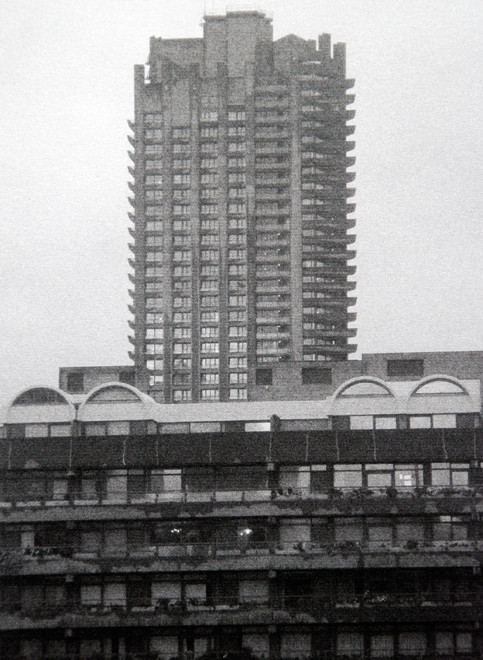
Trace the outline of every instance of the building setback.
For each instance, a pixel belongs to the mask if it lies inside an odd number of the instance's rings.
[[[293,387],[291,400],[174,404],[160,404],[126,382],[103,383],[80,393],[80,379],[63,370],[61,377],[76,393],[50,387],[30,388],[16,395],[7,409],[0,453],[0,656],[4,660],[249,660],[328,660],[351,659],[474,660],[483,656],[481,566],[483,558],[483,438],[481,426],[483,356],[477,353],[365,356],[358,373],[333,386],[330,394],[297,400],[298,389]],[[113,372],[106,368],[83,374],[87,384]]]
[[[356,159],[346,155],[355,145],[346,139],[355,129],[347,123],[356,112],[345,108],[355,100],[347,91],[355,82],[345,78],[345,44],[330,45],[330,35],[321,35],[317,42],[289,35],[273,42],[271,20],[258,11],[204,17],[203,39],[151,39],[148,75],[143,66],[135,66],[135,119],[132,128],[132,236],[132,340],[138,387],[161,402],[250,400],[257,381],[257,366],[283,362],[344,361],[356,347],[348,342],[356,333],[348,324],[356,318],[348,308],[356,302],[348,293],[356,284],[347,278],[356,271],[348,263],[356,254],[347,247],[356,237],[347,233],[356,221],[348,218],[356,206],[346,200],[355,193],[347,185],[356,175],[348,170]]]

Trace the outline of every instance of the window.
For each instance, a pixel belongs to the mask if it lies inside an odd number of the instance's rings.
[[[162,207],[160,206],[148,205],[146,207],[146,216],[149,217],[160,217],[162,214]]]
[[[190,134],[190,130],[187,126],[182,128],[173,128],[172,130],[172,134],[173,138],[180,138],[185,139],[189,138]]]
[[[163,165],[163,163],[162,159],[150,159],[146,160],[145,165],[146,170],[161,169],[162,169]]]
[[[399,654],[402,656],[417,656],[426,652],[426,637],[424,632],[401,632],[399,635]]]
[[[189,312],[175,312],[173,315],[173,322],[176,323],[191,323],[191,313]]]
[[[346,465],[334,465],[334,488],[362,488],[362,465],[358,464],[348,464]]]
[[[239,111],[229,111],[228,114],[228,121],[243,121],[246,119],[246,115],[245,111],[241,110],[237,110]]]
[[[84,372],[71,372],[67,374],[67,391],[70,393],[80,393],[84,391]]]
[[[203,169],[216,169],[217,165],[217,159],[215,158],[201,158],[200,164],[200,168]]]
[[[246,310],[233,310],[229,312],[229,321],[231,322],[236,321],[246,321],[247,315]]]
[[[179,204],[174,204],[173,207],[173,213],[176,215],[189,215],[190,209],[190,208],[188,204],[183,205]]]
[[[332,370],[328,368],[315,368],[307,367],[302,369],[302,384],[332,384]]]
[[[173,376],[173,383],[175,386],[186,385],[190,385],[191,381],[191,375],[188,373],[174,373]]]
[[[247,343],[245,342],[229,342],[229,351],[230,353],[237,352],[246,352],[247,348]]]
[[[245,157],[230,157],[228,161],[228,167],[231,168],[244,168],[246,165],[246,161]]]
[[[200,393],[201,395],[201,400],[218,400],[219,398],[219,390],[216,388],[212,388],[210,389],[202,389]]]
[[[174,369],[191,369],[191,358],[177,358],[175,357],[173,361],[173,365]]]
[[[202,338],[217,337],[219,333],[218,326],[211,326],[203,327],[203,325],[200,329],[200,333]]]
[[[161,113],[155,112],[157,113],[145,113],[144,116],[144,121],[146,125],[157,125],[162,124],[163,120],[163,114]]]
[[[175,327],[173,333],[173,335],[175,339],[182,338],[191,338],[191,328],[189,327]]]
[[[218,208],[217,204],[202,204],[201,207],[201,212],[202,214],[213,215],[217,213]]]
[[[156,338],[160,338],[162,339],[164,335],[164,329],[162,328],[147,328],[146,331],[145,335],[146,339]]]
[[[247,272],[247,266],[243,264],[244,265],[238,264],[231,264],[230,263],[228,273],[229,271],[229,275],[242,276],[246,276]]]
[[[179,143],[173,143],[172,146],[172,153],[175,154],[183,154],[187,153],[190,149],[190,145],[189,144]]]
[[[200,114],[200,122],[216,122],[218,119],[218,113],[214,111],[202,111]]]
[[[173,353],[176,354],[184,354],[191,353],[191,343],[185,342],[187,343],[174,343],[173,346]]]
[[[174,297],[173,300],[173,307],[191,307],[191,297],[180,296],[178,297]]]
[[[191,392],[190,390],[178,389],[174,389],[173,392],[173,402],[187,401],[191,401]]]
[[[191,259],[191,250],[175,250],[173,253],[173,261],[190,261]]]
[[[200,318],[201,322],[216,322],[216,324],[219,320],[219,312],[214,310],[211,310],[207,311],[202,311],[200,315]]]
[[[420,359],[389,359],[387,362],[387,374],[389,377],[412,378],[421,378],[424,374],[424,361]]]
[[[231,229],[246,229],[247,227],[247,222],[246,218],[240,217],[230,217],[228,220],[228,227]]]
[[[201,250],[201,260],[208,261],[218,261],[219,259],[219,251],[217,250]]]
[[[362,656],[364,649],[364,643],[363,634],[359,632],[341,632],[337,634],[337,652],[339,656],[351,658],[352,657],[356,658]]]
[[[218,228],[218,220],[213,218],[202,218],[200,221],[200,226],[201,230],[217,230]]]
[[[200,305],[203,307],[218,306],[218,302],[219,300],[218,296],[206,296],[202,295],[200,298]]]
[[[247,330],[246,326],[229,326],[228,330],[229,332],[228,333],[229,337],[237,337],[246,336],[247,332]]]
[[[237,369],[238,368],[246,368],[247,366],[247,360],[246,356],[244,357],[230,357],[229,360],[229,367]]]
[[[149,219],[146,223],[146,231],[162,231],[163,229],[163,224],[161,220],[149,221]]]
[[[173,275],[176,277],[190,277],[191,275],[191,266],[175,266],[173,270]]]
[[[229,380],[230,384],[246,385],[247,381],[247,373],[245,372],[231,372],[229,375]]]
[[[202,234],[200,238],[201,245],[215,245],[215,246],[219,244],[219,238],[218,234]]]
[[[256,384],[265,386],[272,385],[272,369],[266,368],[256,369]]]
[[[188,174],[177,174],[173,175],[173,184],[190,184],[190,175]]]
[[[466,540],[468,537],[468,522],[463,516],[439,516],[436,522],[433,523],[433,541],[457,541]]]
[[[190,197],[190,190],[188,189],[174,189],[173,192],[173,199],[177,201],[179,200],[184,201],[189,201]]]
[[[201,384],[206,385],[217,385],[219,382],[219,374],[217,373],[205,373],[201,374]]]
[[[246,206],[244,202],[239,202],[237,203],[230,203],[228,207],[228,212],[231,214],[245,214],[246,210]]]
[[[469,463],[432,463],[431,468],[431,482],[433,486],[456,487],[467,486],[469,482]]]
[[[176,170],[184,170],[186,173],[186,170],[190,171],[190,159],[188,158],[184,158],[181,156],[174,156],[173,159],[173,169]]]
[[[206,353],[218,353],[219,351],[219,343],[217,342],[201,342],[200,348],[201,352]]]
[[[230,388],[229,391],[229,396],[230,400],[247,400],[247,392],[246,388]]]
[[[146,366],[149,371],[161,371],[163,368],[163,360],[162,358],[156,359],[148,359],[146,362]]]
[[[218,369],[219,367],[219,358],[202,358],[201,361],[201,368],[204,369]]]
[[[150,247],[155,246],[162,246],[163,244],[163,236],[161,235],[149,235],[147,236],[146,237],[146,246]]]
[[[163,149],[161,144],[147,144],[145,147],[145,153],[148,155],[157,155],[162,154]]]
[[[409,419],[409,427],[412,429],[426,429],[432,427],[432,420],[430,415],[419,415],[417,416],[411,416]]]
[[[229,298],[229,305],[232,306],[246,306],[246,296],[242,295],[236,295],[234,296],[230,295]]]
[[[145,180],[146,185],[162,185],[163,181],[163,176],[159,174],[156,174],[152,175],[146,175]]]

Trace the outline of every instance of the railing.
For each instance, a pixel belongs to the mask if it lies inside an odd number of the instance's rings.
[[[175,616],[200,612],[208,612],[215,613],[264,611],[313,612],[317,610],[325,615],[345,609],[356,610],[383,608],[409,609],[420,608],[424,609],[470,607],[481,605],[481,595],[475,592],[466,593],[464,601],[454,598],[444,599],[433,594],[416,593],[374,594],[367,593],[342,600],[331,601],[329,596],[299,595],[286,595],[272,602],[256,600],[250,601],[239,601],[236,597],[222,602],[214,602],[207,599],[175,598],[134,599],[130,602],[129,598],[110,598],[103,601],[81,602],[79,598],[65,600],[53,605],[48,602],[32,605],[10,603],[0,606],[0,612],[16,613],[34,618],[52,618],[65,613],[78,615],[139,614],[167,614]]]
[[[64,559],[86,560],[143,558],[162,559],[196,559],[221,558],[229,556],[264,555],[301,555],[305,557],[328,556],[346,557],[352,555],[383,554],[392,553],[397,554],[420,553],[456,554],[460,553],[467,554],[483,551],[483,540],[449,541],[426,543],[410,540],[403,544],[380,542],[360,542],[347,540],[342,542],[324,543],[305,541],[285,543],[219,542],[161,544],[130,547],[119,546],[101,549],[81,548],[64,545],[27,547],[23,549],[15,548],[5,548],[0,551],[0,564],[10,561],[55,560]]]
[[[3,498],[0,502],[0,508],[19,507],[35,507],[103,505],[129,504],[133,505],[146,504],[161,504],[165,502],[225,502],[229,501],[244,502],[256,502],[283,499],[318,499],[334,501],[347,500],[355,504],[370,499],[384,497],[392,499],[424,499],[434,497],[473,497],[483,495],[483,487],[463,487],[453,488],[445,486],[410,487],[346,488],[337,488],[315,489],[309,487],[284,486],[275,488],[233,489],[228,490],[214,489],[200,491],[178,490],[159,492],[149,492],[109,494],[104,496],[76,494],[66,495],[63,499],[18,497]]]
[[[120,654],[111,654],[97,653],[86,655],[63,653],[59,655],[44,654],[40,656],[35,656],[36,660],[202,660],[255,660],[258,656],[254,656],[248,650],[238,652],[220,653],[211,653],[195,655],[191,653],[176,656],[159,653],[128,652]],[[386,655],[373,655],[361,653],[349,653],[325,652],[321,651],[316,655],[307,655],[299,654],[295,657],[271,656],[275,660],[369,660],[376,657],[380,660],[475,660],[476,656],[472,652],[464,653],[453,652],[449,653],[430,653],[424,652],[390,653]],[[8,658],[4,655],[5,660],[32,660],[32,655],[9,654]]]

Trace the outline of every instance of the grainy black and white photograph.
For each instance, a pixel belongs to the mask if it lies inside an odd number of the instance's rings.
[[[0,104],[3,158],[0,164],[0,660],[477,660],[483,657],[483,435],[482,426],[483,328],[483,138],[483,4],[478,0],[261,0],[256,4],[197,0],[11,0],[0,5]]]

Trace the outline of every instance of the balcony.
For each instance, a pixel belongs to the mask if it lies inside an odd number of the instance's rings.
[[[402,543],[366,542],[349,540],[332,542],[304,541],[289,542],[271,541],[252,543],[244,538],[234,542],[221,540],[202,543],[184,543],[107,547],[101,549],[66,546],[3,550],[0,573],[4,575],[33,575],[38,573],[40,565],[44,575],[61,575],[80,571],[90,573],[96,572],[100,562],[115,562],[116,570],[122,573],[126,573],[126,563],[130,569],[133,560],[142,560],[145,567],[150,565],[157,571],[176,571],[193,570],[193,562],[199,571],[235,569],[287,570],[299,568],[303,558],[305,570],[353,568],[384,568],[479,567],[483,541],[460,541],[429,543],[421,543],[411,540]],[[381,603],[367,602],[365,606],[375,607]]]
[[[109,598],[103,602],[82,603],[79,598],[69,598],[59,605],[30,606],[14,603],[2,606],[0,629],[6,630],[18,627],[20,621],[29,621],[29,627],[39,629],[48,622],[47,628],[51,628],[54,619],[56,626],[69,627],[127,625],[177,625],[182,617],[183,626],[255,623],[292,623],[296,616],[298,623],[312,623],[319,621],[334,623],[384,621],[398,621],[471,620],[478,619],[478,608],[481,604],[479,595],[475,590],[466,595],[464,600],[455,596],[447,599],[437,597],[431,593],[373,593],[355,594],[344,599],[326,594],[316,595],[309,593],[302,595],[293,595],[286,593],[271,599],[241,599],[236,594],[231,598],[218,599],[196,598],[159,598],[154,595],[144,598]]]

